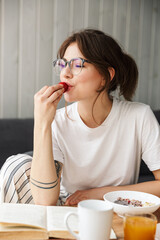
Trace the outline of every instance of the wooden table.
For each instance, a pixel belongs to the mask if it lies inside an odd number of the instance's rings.
[[[118,215],[114,213],[113,220],[113,222],[112,227],[117,237],[117,240],[124,240],[123,225],[123,218],[119,217]],[[153,214],[155,214],[158,220],[158,223],[160,223],[160,208]],[[63,239],[58,239],[61,240],[65,240]],[[68,240],[70,240],[69,238]]]
[[[123,239],[124,235],[123,230],[123,218],[118,216],[116,213],[114,213],[113,218],[113,222],[112,227],[116,235],[118,240],[121,239]]]

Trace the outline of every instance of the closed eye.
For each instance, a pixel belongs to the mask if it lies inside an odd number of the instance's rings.
[[[76,67],[79,68],[83,67],[83,66],[76,64]]]
[[[66,67],[65,66],[65,64],[59,63],[59,66],[62,68]]]

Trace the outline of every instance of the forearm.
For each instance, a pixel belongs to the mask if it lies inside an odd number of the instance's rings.
[[[108,192],[115,191],[127,190],[134,191],[139,191],[148,193],[153,194],[159,197],[160,197],[160,181],[158,180],[154,180],[156,181],[144,182],[131,185],[119,186],[108,186],[95,189],[95,192],[97,196],[99,199],[103,199],[103,195]]]
[[[139,183],[137,184],[122,186],[108,186],[96,188],[93,188],[85,190],[78,190],[69,197],[68,197],[66,201],[66,205],[75,205],[79,202],[86,199],[98,199],[103,200],[103,196],[107,193],[113,191],[122,191],[120,190],[126,191],[124,190],[137,191],[144,192],[153,194],[159,197],[160,197],[160,182],[159,180],[155,180],[155,181]]]
[[[34,133],[34,151],[32,164],[31,169],[31,189],[33,197],[35,204],[46,205],[56,205],[59,196],[60,186],[60,180],[57,176],[56,168],[55,165],[53,157],[52,144],[51,126],[36,126],[36,122],[35,124]]]

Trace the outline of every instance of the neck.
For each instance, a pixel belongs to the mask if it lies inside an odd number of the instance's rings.
[[[108,95],[103,93],[102,95],[101,93],[95,102],[95,99],[91,101],[79,101],[78,104],[78,111],[80,116],[82,120],[88,127],[93,128],[100,126],[102,124],[109,114],[111,110],[112,106],[112,101],[109,97]]]

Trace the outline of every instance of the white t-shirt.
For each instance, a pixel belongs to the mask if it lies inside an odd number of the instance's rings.
[[[52,125],[53,143],[53,149],[54,159],[63,163],[62,182],[65,191],[72,193],[78,190],[114,185],[112,186],[134,184],[138,180],[139,169],[141,158],[145,161],[151,171],[160,169],[160,127],[154,115],[149,106],[144,104],[126,101],[121,101],[114,98],[111,112],[102,124],[96,128],[88,128],[81,119],[77,110],[77,102],[67,106],[67,110],[68,118],[65,112],[65,108],[57,110],[55,119]]]

